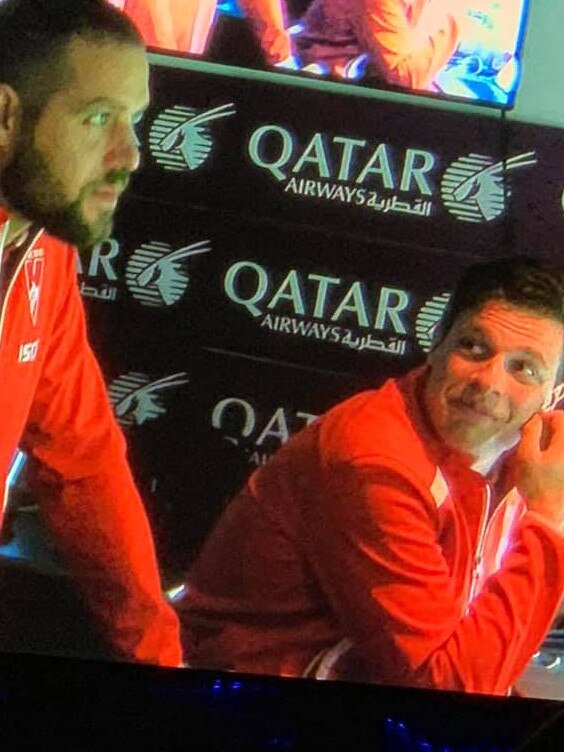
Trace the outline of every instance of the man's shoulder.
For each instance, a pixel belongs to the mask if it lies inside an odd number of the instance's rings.
[[[44,281],[47,289],[51,291],[48,295],[64,295],[69,285],[75,284],[77,277],[76,249],[67,242],[48,233],[44,228],[33,228],[34,233],[33,240],[28,249],[28,257],[38,258],[42,257],[44,261],[45,276]]]
[[[33,245],[41,246],[60,259],[67,262],[71,259],[75,259],[75,250],[73,246],[67,242],[49,233],[43,228],[38,228],[37,233],[37,239]]]
[[[411,452],[420,452],[422,448],[422,440],[415,428],[412,418],[413,406],[404,392],[402,379],[389,379],[378,389],[363,391],[339,404],[325,414],[320,431],[320,439],[323,453],[333,459],[346,461],[372,456],[406,457]]]

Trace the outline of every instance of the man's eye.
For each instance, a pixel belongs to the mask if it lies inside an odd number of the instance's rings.
[[[483,344],[477,341],[471,337],[466,337],[464,336],[459,338],[458,343],[458,348],[467,354],[474,356],[482,356],[485,352],[485,348]]]
[[[526,361],[517,360],[512,363],[512,371],[519,376],[525,379],[530,380],[538,380],[540,377],[540,373],[534,364]]]
[[[100,127],[107,125],[111,117],[111,113],[103,111],[95,113],[87,118],[86,123],[93,126]]]

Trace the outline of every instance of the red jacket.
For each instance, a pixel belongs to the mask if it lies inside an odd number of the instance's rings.
[[[552,624],[564,589],[564,536],[526,508],[514,489],[494,510],[486,529],[488,484],[455,454],[449,454],[431,436],[420,411],[418,393],[426,372],[418,369],[402,380],[387,382],[379,391],[367,391],[341,403],[287,443],[267,464],[255,472],[242,492],[230,503],[195,564],[185,605],[193,642],[190,660],[192,666],[287,675],[302,675],[466,691],[505,694],[526,665]]]
[[[126,461],[124,439],[113,417],[102,376],[87,341],[84,313],[76,282],[76,262],[74,249],[39,230],[25,247],[11,280],[3,280],[0,302],[0,413],[2,424],[0,439],[0,492],[5,495],[5,481],[12,456],[18,445],[40,461],[41,511],[57,543],[58,550],[84,592],[89,606],[99,619],[117,652],[125,658],[176,666],[181,660],[177,618],[162,596],[150,528]],[[0,208],[0,231],[7,215]]]

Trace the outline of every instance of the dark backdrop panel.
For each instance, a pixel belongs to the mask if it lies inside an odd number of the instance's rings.
[[[224,350],[273,359],[282,362],[374,377],[396,374],[420,362],[429,348],[432,330],[444,308],[445,300],[461,270],[471,259],[459,256],[452,259],[440,254],[403,247],[384,242],[364,242],[330,233],[226,222],[222,228],[226,235],[217,234],[214,279],[206,289],[206,295],[216,299],[214,314],[207,319],[208,331],[207,341]],[[230,241],[230,237],[237,237],[237,245]]]
[[[218,514],[255,465],[265,460],[287,437],[336,402],[359,389],[380,384],[385,378],[400,374],[424,360],[448,296],[464,267],[478,258],[478,254],[453,253],[375,237],[371,239],[335,231],[332,227],[292,226],[272,218],[238,216],[234,213],[129,196],[120,207],[113,238],[95,249],[89,264],[80,269],[81,290],[87,307],[93,343],[101,360],[114,408],[128,438],[133,468],[146,500],[163,567],[174,572],[185,570]]]
[[[184,573],[223,508],[242,485],[252,470],[262,463],[297,431],[301,430],[334,404],[360,390],[380,383],[381,379],[365,379],[325,372],[314,368],[298,368],[263,359],[230,355],[203,348],[180,374],[172,374],[164,366],[141,373],[132,369],[126,370],[109,383],[114,409],[127,437],[133,470],[146,502],[155,535],[160,560],[169,577]]]
[[[507,172],[500,160],[511,159],[511,176],[520,187],[535,167],[535,156],[510,150],[500,116],[470,116],[466,113],[430,108],[422,98],[417,104],[331,94],[274,82],[253,81],[192,70],[158,67],[153,69],[153,102],[140,132],[143,149],[143,167],[133,181],[133,191],[139,196],[162,201],[243,212],[247,217],[270,216],[294,225],[300,223],[352,234],[359,234],[486,256],[507,248],[504,219],[508,209]]]
[[[124,201],[117,218],[113,237],[95,248],[88,263],[79,268],[79,285],[87,310],[90,327],[90,336],[108,376],[126,368],[141,370],[162,368],[181,371],[192,358],[204,335],[201,325],[207,310],[198,311],[193,307],[194,290],[206,282],[213,247],[205,228],[192,221],[190,210],[182,213],[154,202],[143,205]]]
[[[510,206],[511,210],[508,216],[508,236],[514,251],[562,263],[564,259],[564,131],[560,129],[542,127],[532,124],[512,123],[508,133],[511,152],[534,151],[537,161],[537,166],[528,173],[528,179],[522,182],[519,187],[515,186]]]
[[[184,371],[197,358],[200,348],[210,348],[326,370],[375,376],[396,374],[420,362],[430,347],[432,333],[445,305],[446,298],[463,268],[475,259],[467,255],[451,255],[382,241],[363,241],[326,231],[293,229],[266,221],[253,223],[230,215],[132,199],[123,204],[114,238],[95,249],[89,268],[82,268],[81,287],[88,308],[93,337],[108,375],[127,369],[135,371],[156,370],[173,373]]]

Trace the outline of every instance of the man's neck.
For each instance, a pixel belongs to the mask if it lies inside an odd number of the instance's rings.
[[[494,466],[504,454],[517,445],[520,435],[517,431],[514,436],[510,438],[506,438],[503,442],[496,438],[492,439],[484,444],[481,448],[477,456],[475,456],[471,467],[475,471],[482,475],[487,476],[492,470]]]

